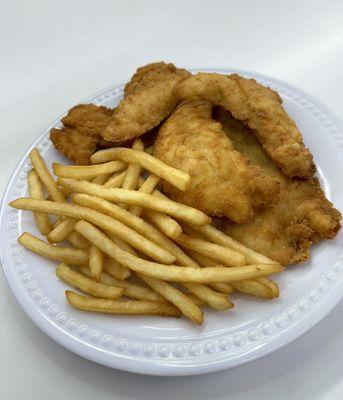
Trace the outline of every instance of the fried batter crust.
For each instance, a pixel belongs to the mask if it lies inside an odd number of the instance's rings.
[[[163,182],[163,189],[172,199],[197,208],[212,216],[225,216],[238,223],[246,222],[253,217],[255,211],[275,203],[278,199],[279,185],[276,179],[266,176],[259,167],[249,165],[249,161],[240,153],[234,149],[232,143],[224,133],[220,124],[212,119],[212,106],[210,102],[200,100],[181,103],[161,128],[154,146],[155,156],[166,163],[187,173],[191,176],[191,182],[189,188],[183,192]]]
[[[174,89],[178,97],[188,100],[201,99],[211,101],[214,105],[221,106],[232,113],[233,117],[241,121],[252,129],[268,154],[281,168],[285,175],[292,177],[310,178],[315,171],[312,155],[305,146],[301,135],[295,123],[289,116],[281,105],[281,99],[277,93],[251,79],[247,79],[237,75],[224,75],[213,73],[199,73],[180,82]]]
[[[312,244],[324,239],[331,239],[336,235],[341,226],[341,215],[326,198],[316,178],[304,180],[287,178],[263,149],[251,130],[238,121],[234,120],[225,110],[219,110],[216,114],[216,119],[221,122],[226,133],[240,152],[250,159],[252,164],[259,166],[264,173],[279,180],[281,189],[279,202],[273,207],[266,209],[259,213],[248,223],[240,225],[235,224],[226,219],[219,219],[215,222],[229,235],[251,248],[264,254],[278,261],[284,265],[288,265],[307,260],[310,256],[310,248]]]
[[[113,145],[114,143],[106,142],[100,135],[112,116],[113,110],[102,106],[97,106],[93,104],[81,104],[72,108],[64,118],[62,118],[63,128],[59,129],[53,128],[50,132],[50,138],[57,150],[73,162],[77,164],[89,164],[91,155],[95,152],[98,146],[105,147]]]
[[[114,142],[128,140],[141,135],[151,130],[169,116],[179,101],[174,92],[173,89],[176,84],[190,75],[188,71],[176,68],[174,65],[160,62],[148,65],[137,70],[130,82],[126,85],[124,98],[115,110],[110,121],[102,135],[105,140]]]

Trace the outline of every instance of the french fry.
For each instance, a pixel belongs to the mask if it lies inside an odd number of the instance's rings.
[[[158,176],[177,188],[182,191],[186,190],[190,181],[190,177],[188,174],[169,166],[163,162],[145,152],[126,148],[116,147],[118,148],[113,148],[99,151],[91,156],[91,163],[96,164],[106,162],[112,160],[121,160],[130,163],[134,163],[138,164],[143,168],[155,175]]]
[[[48,241],[51,243],[59,243],[65,240],[72,231],[74,228],[75,223],[77,222],[75,219],[71,218],[66,218],[58,223],[51,231],[47,237]]]
[[[92,182],[97,184],[102,185],[106,182],[108,181],[108,179],[114,174],[109,173],[106,173],[99,175],[93,178],[92,181]]]
[[[176,240],[176,241],[180,246],[197,252],[210,258],[214,260],[222,263],[226,266],[240,266],[245,265],[245,257],[239,253],[226,247],[219,245],[200,239],[182,233]]]
[[[75,231],[73,231],[68,235],[67,239],[75,248],[88,251],[90,246],[89,242],[85,239],[82,235]]]
[[[95,281],[99,282],[103,269],[104,261],[104,257],[102,252],[96,246],[92,245],[91,246],[89,252],[89,266],[91,273],[92,277]]]
[[[164,298],[176,306],[185,316],[189,318],[194,322],[198,324],[202,324],[203,318],[203,313],[196,303],[185,294],[162,280],[146,276],[142,274],[138,273],[139,278],[149,286],[156,292],[160,294]],[[123,242],[120,238],[110,235],[110,237],[114,243],[115,243],[123,250],[136,257],[136,252],[127,243]]]
[[[121,187],[125,179],[126,173],[127,175],[127,170],[125,170],[118,173],[113,174],[103,185],[104,187],[108,187],[117,188]],[[96,183],[95,181],[94,183]]]
[[[179,290],[162,280],[142,275],[139,275],[143,281],[171,303],[175,305],[183,314],[197,324],[201,325],[203,321],[203,312],[189,297]]]
[[[153,226],[142,219],[132,214],[127,210],[122,208],[119,206],[101,198],[84,194],[76,194],[73,198],[73,202],[81,206],[88,207],[103,213],[120,221],[133,229],[148,239],[159,245],[171,254],[170,247],[167,243],[168,242],[164,235]]]
[[[233,293],[235,289],[234,288],[231,284],[226,283],[222,282],[217,282],[219,283],[212,283],[210,286],[210,287],[219,292],[224,294],[229,295]]]
[[[111,240],[123,250],[131,254],[136,256],[137,254],[136,250],[129,244],[121,239],[120,237],[114,234],[109,232],[105,232],[106,236]]]
[[[67,198],[72,192],[72,190],[59,186],[58,188],[61,193],[62,193],[65,198]],[[53,200],[50,194],[47,198],[47,200]]]
[[[276,282],[275,282],[268,278],[264,277],[259,277],[261,278],[257,278],[256,281],[266,286],[270,289],[272,298],[276,298],[279,297],[280,291],[279,293],[279,288]]]
[[[183,282],[183,286],[190,292],[192,293],[199,299],[213,308],[217,310],[222,310],[232,308],[233,304],[226,298],[221,295],[221,294],[214,291],[204,285],[200,283],[187,283]],[[160,244],[164,248],[169,250],[176,258],[177,262],[181,265],[194,267],[199,268],[198,264],[184,253],[177,245],[167,238],[163,238],[162,235],[163,240]],[[124,242],[119,238],[111,234],[107,234],[110,239],[115,243],[123,250],[133,255],[138,255],[128,244]],[[138,274],[141,279],[143,279],[142,274]]]
[[[79,289],[84,292],[96,297],[104,298],[109,299],[117,299],[125,293],[125,289],[113,286],[109,286],[95,281],[75,271],[67,265],[62,263],[56,269],[56,275],[61,279],[72,286]]]
[[[189,292],[186,293],[186,294],[188,298],[192,300],[196,305],[200,307],[206,305],[206,302],[199,298],[193,294]]]
[[[10,203],[11,206],[28,210],[44,212],[71,217],[71,218],[82,219],[86,220],[100,227],[120,236],[134,247],[155,260],[166,263],[170,263],[174,261],[175,257],[155,243],[141,235],[118,220],[90,208],[79,206],[74,204],[60,203],[42,200],[37,200],[29,198],[21,198]]]
[[[213,268],[180,267],[172,265],[164,265],[148,261],[132,255],[124,251],[97,228],[86,221],[80,221],[75,225],[75,229],[103,251],[106,254],[114,259],[121,264],[136,272],[152,277],[164,280],[178,282],[210,283],[217,282],[235,282],[243,280],[255,278],[279,272],[284,269],[278,264],[268,264],[252,265],[240,267],[222,268],[221,267]]]
[[[247,294],[252,295],[266,299],[277,298],[279,294],[278,287],[274,282],[269,279],[265,277],[261,277],[254,280],[245,281],[239,282],[233,282],[228,286],[230,286],[232,291],[236,289],[240,292]],[[211,259],[190,250],[187,251],[194,259],[198,261],[201,266],[206,267],[217,267],[220,265]],[[228,285],[227,283],[218,283],[210,285],[215,289],[222,292],[230,294],[223,285]]]
[[[55,202],[65,202],[65,197],[59,189],[57,184],[53,178],[48,170],[42,157],[37,149],[33,149],[30,153],[31,162],[40,180],[44,185],[50,194],[52,198]]]
[[[200,266],[205,267],[211,268],[215,267],[222,266],[221,264],[201,254],[194,251],[188,249],[187,252]],[[234,288],[231,284],[225,283],[214,283],[210,285],[213,289],[219,292],[227,294],[230,294],[234,292]]]
[[[87,265],[88,261],[88,254],[82,250],[55,246],[45,242],[34,236],[29,233],[25,232],[18,238],[18,242],[23,246],[31,251],[44,257],[74,265]]]
[[[136,163],[132,162],[130,162],[127,168],[127,172],[123,183],[122,186],[123,189],[134,190],[137,188],[138,183],[138,179],[140,175],[142,169],[140,165]],[[139,138],[136,138],[132,146],[132,149],[138,151],[142,151],[144,150],[144,146],[142,142]]]
[[[168,199],[160,198],[153,195],[119,188],[107,188],[90,182],[73,179],[63,178],[59,178],[58,181],[60,185],[71,189],[78,193],[83,193],[97,196],[113,202],[122,203],[132,205],[136,205],[162,212],[195,225],[203,225],[208,223],[212,220],[208,216],[199,210]]]
[[[144,209],[144,216],[170,238],[175,239],[182,233],[182,228],[179,223],[169,216],[163,213],[154,210]],[[162,194],[159,190],[155,189],[153,192],[154,195],[161,198],[167,199],[167,197]]]
[[[277,262],[249,248],[228,236],[224,233],[211,225],[198,226],[192,225],[191,229],[199,233],[209,240],[213,242],[229,248],[239,252],[244,255],[248,264],[273,264],[277,263]]]
[[[122,281],[130,277],[131,273],[131,270],[123,266],[113,259],[109,257],[106,257],[105,260],[103,268],[104,268],[104,271],[112,277],[120,281]]]
[[[239,282],[235,282],[233,285],[235,289],[242,293],[258,297],[265,299],[270,299],[274,298],[272,290],[267,286],[262,284],[256,279],[255,280],[247,279],[249,280],[244,280]]]
[[[66,290],[66,295],[68,302],[74,307],[80,310],[89,311],[112,314],[131,315],[150,315],[174,317],[180,317],[181,313],[177,308],[170,304],[165,302],[161,302],[144,300],[138,300],[118,301],[103,299],[99,299],[87,296],[80,295],[69,290]]]
[[[28,174],[28,183],[29,193],[32,198],[39,199],[45,199],[42,186],[37,174],[33,169]],[[51,229],[51,223],[48,214],[35,212],[34,215],[36,224],[41,234],[48,235]]]
[[[182,233],[182,229],[180,225],[172,218],[168,215],[161,212],[156,211],[147,209],[143,209],[143,217],[153,224],[169,237],[173,239],[177,239],[180,234]]]
[[[256,278],[256,279],[243,282],[232,283],[231,286],[235,289],[243,293],[267,299],[277,298],[279,295],[279,290],[278,285],[267,277]],[[206,267],[210,267],[219,266],[215,262],[210,259],[195,252],[188,251],[202,266]],[[256,253],[256,260],[265,258],[266,257],[255,252],[250,253],[250,249],[247,247],[247,254],[254,259],[255,257],[254,253]],[[185,228],[187,232],[193,233],[195,232],[186,227]],[[214,285],[220,290],[218,284]],[[212,227],[208,230],[213,232]],[[222,232],[219,232],[219,236],[221,236]],[[195,235],[199,234],[196,230]],[[230,236],[226,238],[231,239]],[[269,259],[270,263],[273,261]]]
[[[112,173],[120,171],[126,168],[126,163],[119,161],[113,161],[102,164],[92,165],[86,165],[82,166],[78,165],[67,166],[55,162],[52,164],[54,173],[56,176],[61,177],[79,179],[91,179],[95,177],[100,175]]]
[[[217,310],[222,310],[232,308],[233,304],[226,298],[217,293],[204,285],[199,283],[183,283],[184,286],[192,293],[211,307]],[[179,247],[169,239],[165,238],[163,243],[160,244],[167,249],[175,256],[178,263],[182,266],[188,266],[192,267],[199,268],[199,265],[191,258]],[[224,283],[220,284],[224,286]]]
[[[160,301],[164,301],[163,297],[157,293],[146,287],[127,281],[120,281],[116,279],[104,272],[103,271],[100,278],[100,282],[107,285],[120,287],[125,289],[125,296],[133,299],[140,300]],[[83,274],[89,277],[92,277],[89,268],[82,267],[78,270]]]
[[[196,296],[216,310],[221,310],[221,311],[233,308],[234,304],[229,300],[225,294],[216,292],[210,287],[200,283],[182,282],[183,286]],[[184,267],[187,268],[189,267]]]
[[[156,175],[150,175],[145,181],[141,180],[144,182],[139,182],[141,185],[139,189],[139,192],[150,194],[152,193],[158,183],[160,179],[161,178],[154,176]],[[140,217],[143,209],[141,206],[131,206],[130,208],[130,212],[138,217]]]
[[[186,251],[188,256],[189,256],[198,263],[198,265],[202,267],[206,267],[211,268],[221,266],[219,267],[224,267],[224,265],[223,264],[208,257],[204,255],[190,249],[187,249]]]

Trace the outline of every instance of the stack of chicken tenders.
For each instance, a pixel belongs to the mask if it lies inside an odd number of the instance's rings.
[[[62,119],[63,128],[51,130],[50,138],[57,149],[76,164],[89,164],[91,155],[100,148],[131,145],[132,140],[140,136],[143,142],[153,145],[153,154],[167,164],[190,174],[191,182],[186,191],[181,191],[165,182],[161,188],[171,199],[199,209],[214,218],[215,225],[245,245],[285,265],[297,263],[309,258],[311,245],[321,240],[333,238],[340,228],[341,215],[326,198],[316,177],[312,154],[305,145],[301,134],[295,123],[282,106],[282,101],[277,92],[253,80],[235,74],[201,73],[194,74],[162,61],[139,68],[125,87],[124,97],[114,110],[92,104],[79,105],[70,110],[67,116]]]

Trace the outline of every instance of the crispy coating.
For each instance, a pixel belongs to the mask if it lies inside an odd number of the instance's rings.
[[[53,128],[50,132],[50,138],[57,150],[61,152],[65,156],[76,164],[89,164],[91,155],[95,152],[98,146],[105,147],[113,145],[114,143],[106,142],[100,135],[109,121],[114,111],[102,106],[97,106],[93,104],[81,104],[72,108],[62,120],[64,126],[61,130]]]
[[[116,142],[131,139],[141,135],[151,130],[169,116],[178,103],[178,100],[173,90],[176,84],[191,74],[185,70],[176,68],[173,64],[155,63],[138,69],[130,82],[126,85],[124,98],[115,110],[109,123],[102,134],[103,138],[108,141]]]
[[[57,150],[66,157],[74,163],[82,165],[90,164],[90,157],[96,150],[97,143],[97,139],[95,136],[91,136],[85,135],[77,130],[67,128],[57,129],[52,128],[50,132],[50,138],[54,145]]]
[[[112,109],[103,106],[99,106],[92,104],[81,104],[72,108],[65,117],[62,118],[62,122],[64,126],[72,129],[76,129],[83,132],[86,135],[95,136],[99,136],[99,134],[104,128],[108,124],[109,120],[113,113]]]
[[[125,85],[124,92],[124,98],[131,94],[135,92],[141,88],[144,88],[147,84],[151,82],[155,82],[160,79],[162,75],[167,74],[174,73],[176,69],[174,65],[170,63],[168,64],[164,62],[155,62],[142,67],[139,67],[128,83]]]
[[[205,101],[199,100],[181,103],[160,129],[154,148],[155,156],[170,165],[190,174],[191,178],[190,187],[184,192],[164,183],[163,189],[172,199],[197,208],[212,216],[225,216],[238,223],[243,223],[252,218],[255,210],[277,202],[279,189],[278,181],[265,175],[259,167],[249,165],[247,158],[233,148],[232,143],[224,133],[220,124],[212,119],[212,103]]]
[[[234,117],[253,129],[256,135],[266,151],[270,156],[281,168],[286,176],[307,178],[312,176],[314,172],[313,156],[305,146],[301,135],[295,123],[289,116],[281,105],[281,100],[277,93],[251,79],[247,79],[236,75],[224,75],[213,73],[198,73],[179,83],[175,88],[175,92],[180,98],[188,100],[201,99],[211,101],[214,105],[221,106],[231,112]]]
[[[252,221],[241,225],[234,224],[225,219],[217,220],[218,225],[229,235],[255,250],[260,252],[285,265],[293,264],[308,259],[310,255],[310,245],[321,240],[333,238],[340,228],[341,215],[326,198],[316,178],[311,178],[307,180],[291,179],[285,176],[266,153],[256,139],[251,130],[232,118],[225,110],[219,110],[215,117],[223,124],[226,133],[240,152],[250,159],[252,164],[257,165],[263,169],[264,173],[279,180],[281,188],[279,202],[274,206],[256,214]]]

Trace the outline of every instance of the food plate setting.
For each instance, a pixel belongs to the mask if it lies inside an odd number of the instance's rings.
[[[14,295],[28,316],[48,335],[67,349],[90,360],[113,368],[150,375],[178,376],[202,374],[234,367],[265,356],[296,339],[323,318],[342,299],[343,273],[342,233],[336,229],[331,240],[324,240],[312,246],[310,259],[306,256],[307,250],[297,248],[295,244],[292,254],[280,248],[280,264],[288,256],[289,264],[282,272],[276,268],[271,277],[278,286],[278,294],[267,299],[249,295],[237,286],[229,298],[234,304],[222,312],[209,307],[204,307],[204,317],[177,318],[148,315],[113,315],[96,312],[88,312],[67,300],[65,292],[76,286],[84,292],[98,297],[102,297],[72,283],[74,270],[55,272],[58,263],[28,250],[29,244],[18,244],[18,239],[25,231],[45,240],[38,228],[33,213],[8,204],[19,198],[29,197],[28,174],[31,170],[32,150],[37,149],[51,172],[53,163],[71,165],[69,161],[57,151],[50,139],[50,131],[62,128],[61,117],[45,130],[33,144],[16,167],[4,194],[1,211],[1,261],[5,276]],[[237,74],[246,78],[251,78],[277,92],[281,98],[283,107],[299,128],[306,146],[312,154],[316,168],[315,174],[326,197],[337,210],[343,210],[343,176],[340,172],[343,165],[343,125],[339,118],[318,101],[300,90],[280,81],[250,72],[221,69],[198,69],[191,73]],[[113,108],[123,99],[125,84],[120,84],[88,98],[83,102]],[[178,130],[179,122],[170,120],[181,110],[179,106],[162,128],[165,142],[158,136],[160,153],[164,144],[169,149],[174,142],[168,142],[168,136],[174,132],[173,122]],[[292,177],[312,168],[305,165],[309,159],[304,156],[304,161],[294,165],[295,171],[288,171],[284,157],[280,163],[284,173]],[[163,183],[163,191],[173,200],[200,209],[189,202],[183,194],[165,185],[166,176]],[[211,267],[201,263],[201,256],[195,248],[202,242],[182,243],[182,239],[177,243],[190,254],[200,256],[199,263],[208,271]],[[68,179],[63,178],[63,167],[53,167],[62,187],[80,193],[87,193],[68,186]],[[175,164],[176,160],[160,157],[157,150],[155,156],[176,169],[184,170],[182,162]],[[138,74],[137,80],[132,80],[125,90],[125,95],[133,93],[141,82]],[[241,233],[229,225],[225,232],[239,241]],[[91,258],[96,265],[99,256],[96,246],[92,245],[94,252],[88,257],[92,275]],[[245,219],[244,213],[239,206],[230,219]],[[138,244],[139,256],[163,264],[161,260],[142,254],[143,246]],[[218,260],[223,256],[218,246],[212,248],[219,253],[214,257],[221,271],[225,269]],[[169,303],[164,303],[166,316],[179,310]],[[132,139],[139,134],[126,137],[124,132],[120,146],[127,146],[126,140]],[[266,228],[261,222],[254,231],[258,243],[259,231]],[[111,127],[109,123],[104,141],[111,137]],[[137,212],[138,203],[131,203],[129,210]],[[223,224],[214,217],[213,223],[222,230]],[[269,249],[268,257],[276,260],[273,249]],[[76,164],[90,164],[82,160],[76,160],[69,156]],[[75,201],[81,205],[82,195],[76,194]],[[188,100],[186,84],[182,93]],[[219,109],[219,122],[225,118]],[[339,226],[339,213],[333,214]],[[255,243],[250,239],[246,246],[251,247]],[[63,224],[66,214],[59,214]],[[287,156],[297,158],[291,150]],[[235,138],[228,135],[236,147]],[[100,308],[107,307],[106,299]],[[204,213],[211,215],[204,205]],[[81,258],[83,250],[76,250]],[[197,302],[193,293],[189,298]],[[234,212],[234,203],[228,212]],[[183,221],[174,216],[182,226]],[[40,209],[25,208],[36,212]],[[160,78],[158,72],[153,78]],[[88,157],[80,151],[81,157]],[[99,242],[99,248],[106,253]],[[186,228],[185,240],[189,233]],[[82,221],[79,230],[82,234]],[[223,282],[230,285],[230,280]]]

